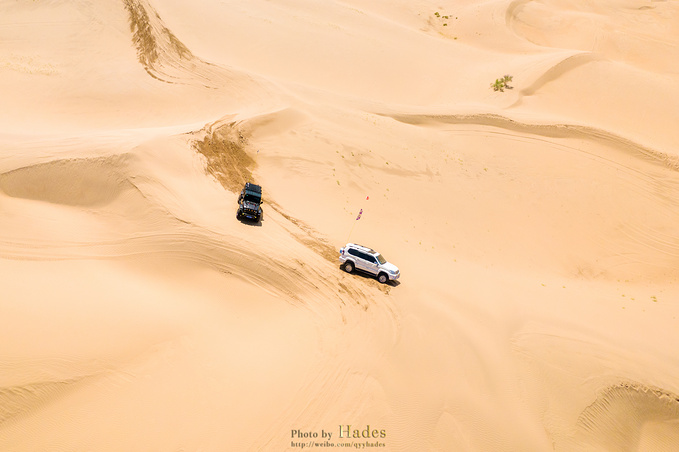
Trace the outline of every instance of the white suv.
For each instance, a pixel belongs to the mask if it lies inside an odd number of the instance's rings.
[[[400,270],[393,264],[387,262],[381,254],[369,248],[349,242],[346,246],[340,249],[339,260],[345,271],[351,273],[355,269],[375,275],[380,283],[385,283],[390,280],[397,280],[400,276]]]

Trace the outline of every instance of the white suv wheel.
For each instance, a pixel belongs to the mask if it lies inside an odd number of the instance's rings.
[[[354,269],[354,265],[351,261],[347,261],[345,264],[344,269],[346,272],[351,273]]]

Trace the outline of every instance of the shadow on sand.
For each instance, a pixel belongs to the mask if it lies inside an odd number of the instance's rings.
[[[379,283],[376,276],[370,273],[364,272],[360,270],[355,269],[349,274],[363,278],[365,280],[369,280],[374,281]],[[397,280],[390,280],[383,284],[384,286],[397,287],[402,283]],[[344,272],[346,272],[343,264],[338,267]]]

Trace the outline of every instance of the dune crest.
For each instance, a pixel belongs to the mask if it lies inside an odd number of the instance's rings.
[[[677,73],[678,69],[679,45],[670,36],[677,32],[676,18],[679,11],[676,4],[669,2],[658,2],[642,0],[632,1],[624,0],[602,4],[575,3],[566,1],[549,2],[520,0],[512,3],[508,9],[509,25],[516,33],[534,43],[542,46],[574,49],[592,52],[607,58],[622,61],[645,69],[662,73]],[[664,58],[654,58],[660,54]]]

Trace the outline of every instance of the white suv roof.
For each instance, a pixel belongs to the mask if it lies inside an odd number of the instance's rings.
[[[352,243],[348,243],[345,247],[346,248],[354,248],[364,252],[369,253],[375,255],[379,254],[378,252],[372,249],[359,244]]]

